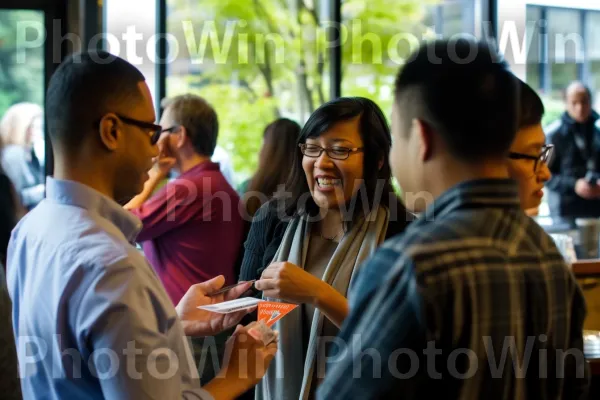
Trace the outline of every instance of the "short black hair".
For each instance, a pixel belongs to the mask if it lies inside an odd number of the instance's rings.
[[[461,38],[457,40],[439,40],[426,43],[413,53],[397,77],[395,85],[395,100],[404,124],[404,131],[408,133],[411,121],[416,118],[422,120],[441,136],[454,156],[467,162],[477,162],[492,157],[502,157],[507,153],[515,136],[518,111],[517,86],[517,79],[509,70],[507,65],[489,43]]]
[[[217,143],[219,126],[217,113],[211,105],[202,97],[192,94],[185,94],[163,100],[162,103],[163,108],[169,108],[170,114],[173,119],[175,124],[185,127],[194,148],[197,153],[209,157],[213,155]]]
[[[389,126],[381,109],[372,101],[366,98],[358,97],[341,97],[325,103],[312,113],[300,132],[295,149],[293,165],[286,186],[285,193],[291,193],[290,197],[285,200],[285,214],[289,216],[300,215],[317,215],[319,209],[310,195],[305,204],[300,204],[303,197],[310,193],[302,163],[303,156],[298,145],[306,142],[307,138],[315,138],[325,133],[337,123],[359,118],[359,131],[363,144],[364,163],[363,167],[364,191],[367,195],[368,204],[363,204],[361,195],[356,198],[355,206],[348,209],[353,215],[344,216],[346,220],[358,215],[367,208],[371,210],[376,201],[381,205],[388,207],[390,211],[399,213],[390,218],[405,218],[405,207],[398,199],[391,183],[392,176],[389,161],[389,155],[391,147],[391,135]],[[383,184],[381,191],[378,195],[378,185]]]
[[[73,54],[67,57],[56,70],[49,81],[46,97],[46,115],[49,135],[54,146],[58,145],[66,149],[74,149],[81,144],[84,138],[82,134],[93,130],[95,123],[100,121],[103,115],[109,112],[119,113],[118,107],[122,109],[134,102],[142,101],[142,95],[138,87],[139,82],[145,81],[143,74],[134,66],[123,59],[104,51],[90,51]]]
[[[519,115],[517,128],[521,129],[540,124],[542,120],[545,110],[543,103],[539,95],[526,83],[522,81],[519,81]]]

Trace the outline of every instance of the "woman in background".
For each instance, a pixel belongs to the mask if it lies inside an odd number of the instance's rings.
[[[0,263],[3,269],[6,264],[7,249],[12,229],[14,228],[17,222],[24,214],[24,210],[19,202],[15,191],[10,179],[4,172],[2,168],[2,156],[3,144],[0,138]]]
[[[279,186],[285,184],[292,166],[293,159],[290,155],[296,151],[296,143],[300,133],[301,127],[295,122],[285,118],[280,118],[269,124],[264,130],[262,147],[259,154],[259,163],[256,174],[239,186],[238,191],[245,200],[245,207],[249,217],[253,217],[256,212],[262,205],[267,200],[273,197]],[[263,194],[262,199],[257,194]]]
[[[41,107],[32,103],[19,103],[10,107],[0,121],[0,137],[4,144],[4,148],[2,152],[2,167],[14,186],[22,204],[29,210],[36,206],[44,197],[45,178],[44,167],[43,111]]]
[[[12,326],[12,308],[6,285],[5,270],[7,249],[11,232],[22,213],[12,185],[0,166],[0,391],[2,399],[12,400],[21,399],[20,382],[18,376],[18,367],[15,343]],[[0,139],[0,156],[1,154],[2,144]]]
[[[0,166],[0,262],[2,265],[6,265],[7,248],[10,238],[11,232],[22,212],[17,199],[16,194],[10,180],[4,173]]]

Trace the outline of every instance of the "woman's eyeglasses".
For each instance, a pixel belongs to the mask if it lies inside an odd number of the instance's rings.
[[[324,148],[317,145],[304,143],[299,145],[300,148],[303,155],[308,156],[306,157],[316,158],[320,157],[324,150],[326,152],[329,158],[337,160],[344,160],[348,158],[351,154],[356,153],[363,151],[363,148],[354,148],[338,147]]]
[[[538,174],[539,167],[542,163],[547,165],[551,162],[554,150],[554,145],[550,144],[543,146],[541,152],[538,156],[514,152],[509,152],[509,158],[517,160],[521,159],[525,159],[534,161],[534,167],[533,165],[534,174]]]

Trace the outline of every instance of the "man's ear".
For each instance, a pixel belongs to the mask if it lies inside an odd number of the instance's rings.
[[[176,146],[178,148],[182,148],[186,142],[188,136],[186,128],[182,126],[179,126],[177,133],[178,141],[177,139]]]
[[[418,141],[418,149],[419,159],[424,162],[428,161],[431,157],[433,153],[434,139],[433,131],[428,123],[418,119],[413,119],[412,126],[412,134]]]
[[[122,133],[121,125],[117,117],[113,114],[107,114],[100,120],[99,127],[99,134],[100,140],[107,150],[111,151],[115,151],[118,147],[118,142]]]

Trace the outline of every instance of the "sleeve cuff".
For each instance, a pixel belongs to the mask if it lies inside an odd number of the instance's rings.
[[[213,396],[207,391],[203,389],[199,388],[192,391],[186,391],[182,396],[184,400],[215,400]]]

